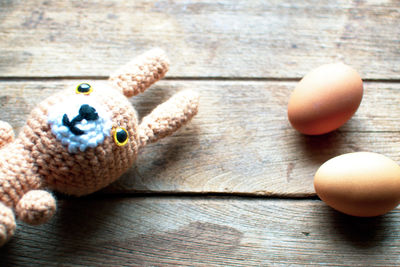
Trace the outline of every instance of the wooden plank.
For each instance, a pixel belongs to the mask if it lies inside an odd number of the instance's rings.
[[[394,266],[399,264],[400,235],[398,229],[400,222],[400,210],[396,209],[385,216],[367,219],[350,217],[337,213],[318,200],[300,200],[236,199],[216,199],[161,197],[163,198],[117,198],[103,199],[87,198],[59,201],[59,209],[57,215],[48,225],[36,226],[20,225],[15,236],[0,252],[0,261],[3,266],[30,266],[34,265],[47,266],[118,266],[125,265],[144,266],[177,265],[214,266],[218,265],[229,266],[302,265]]]
[[[358,151],[372,151],[386,155],[400,163],[400,137],[398,128],[400,124],[400,110],[397,103],[400,98],[400,83],[366,83],[364,96],[361,106],[353,118],[339,130],[328,135],[312,137],[303,136],[291,128],[286,117],[286,109],[288,97],[296,84],[292,82],[170,81],[161,81],[143,94],[132,99],[132,104],[137,107],[140,116],[144,116],[176,91],[192,88],[198,91],[201,96],[199,113],[189,125],[173,136],[145,148],[139,156],[137,163],[116,183],[105,191],[115,193],[146,192],[173,192],[256,194],[300,197],[314,195],[313,180],[314,173],[321,164],[330,158],[343,153]],[[34,81],[0,82],[0,120],[9,121],[18,130],[23,124],[29,111],[41,100],[47,96],[67,86],[73,87],[81,81],[60,81]],[[93,81],[101,84],[106,81]]]
[[[400,26],[400,2],[387,0],[373,1],[328,1],[282,1],[278,0],[264,1],[259,0],[247,1],[188,1],[184,0],[140,1],[95,0],[81,1],[54,1],[34,0],[30,1],[0,1],[0,77],[19,76],[26,77],[105,76],[132,57],[154,46],[166,49],[172,60],[170,77],[230,77],[299,78],[316,66],[333,61],[343,61],[359,70],[363,78],[374,79],[398,79]]]

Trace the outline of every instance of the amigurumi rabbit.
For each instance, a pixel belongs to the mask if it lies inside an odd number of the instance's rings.
[[[75,88],[67,89],[44,100],[33,111],[15,141],[11,125],[0,121],[0,245],[4,244],[13,234],[16,228],[15,217],[29,224],[40,224],[49,220],[57,209],[54,197],[46,190],[52,190],[71,195],[80,196],[92,193],[108,185],[117,179],[132,166],[137,156],[139,149],[150,143],[171,134],[196,115],[198,108],[198,94],[192,91],[181,91],[156,108],[138,124],[137,113],[127,98],[138,94],[163,77],[168,69],[168,61],[162,50],[154,49],[136,58],[111,76],[108,86],[82,83]]]

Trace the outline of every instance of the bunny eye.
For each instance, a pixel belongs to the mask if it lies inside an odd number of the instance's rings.
[[[118,127],[113,130],[113,135],[114,141],[118,146],[122,146],[126,145],[129,139],[129,135],[126,129],[125,129],[121,127]]]
[[[76,88],[76,93],[79,94],[83,94],[88,95],[93,91],[93,87],[90,84],[86,83],[83,83],[79,84]]]

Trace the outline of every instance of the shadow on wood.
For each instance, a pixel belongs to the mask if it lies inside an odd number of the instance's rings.
[[[396,210],[382,217],[365,219],[346,216],[336,212],[320,201],[314,200],[281,200],[245,198],[163,197],[115,197],[108,198],[93,196],[84,198],[61,200],[58,214],[50,223],[37,227],[21,225],[15,237],[4,247],[0,249],[0,266],[29,266],[36,265],[45,266],[61,264],[90,266],[151,265],[207,265],[262,266],[274,263],[301,265],[328,264],[352,266],[359,265],[365,266],[378,262],[386,266],[393,266],[398,258],[399,234],[397,230],[399,210]],[[382,258],[382,248],[386,254]]]
[[[302,148],[302,152],[307,156],[308,160],[312,161],[315,165],[321,165],[328,160],[344,153],[359,151],[359,148],[349,143],[350,137],[346,137],[347,132],[341,132],[340,129],[332,132],[322,135],[311,136],[298,133],[296,137],[297,137],[299,144],[298,148]]]
[[[59,201],[57,216],[48,223],[40,226],[31,226],[19,222],[16,234],[10,242],[4,246],[0,252],[2,263],[15,264],[13,256],[17,254],[23,255],[27,253],[31,255],[37,255],[37,261],[31,258],[29,264],[59,263],[68,262],[71,255],[90,262],[90,259],[84,258],[89,254],[95,257],[99,257],[99,251],[101,248],[97,245],[101,242],[112,240],[115,235],[112,231],[119,228],[118,219],[122,211],[117,207],[121,207],[120,202],[114,200],[106,201],[100,201],[94,197],[85,197],[77,199],[73,198],[64,201]],[[24,264],[23,259],[18,259],[18,265]],[[79,263],[72,260],[70,263],[75,264]]]
[[[160,212],[158,206],[146,205],[141,198],[130,199],[122,198],[99,199],[95,197],[76,198],[61,201],[57,216],[48,224],[39,226],[20,225],[16,236],[0,250],[0,263],[18,265],[42,265],[55,264],[90,265],[94,263],[106,266],[115,266],[123,263],[128,264],[165,263],[188,264],[207,261],[205,255],[210,257],[209,261],[223,262],[225,258],[234,257],[233,253],[239,249],[243,233],[232,227],[226,225],[210,222],[192,221],[182,218],[182,222],[172,225],[162,220],[163,215],[157,218],[153,208]],[[173,220],[180,221],[184,213],[176,211]],[[29,255],[28,259],[16,256],[17,255]]]
[[[331,229],[326,230],[330,233],[329,237],[333,240],[342,240],[341,243],[345,243],[353,247],[360,249],[368,249],[381,246],[390,238],[390,233],[398,230],[393,228],[394,224],[390,213],[386,215],[367,218],[350,216],[339,212],[325,205],[326,206],[321,207],[322,211],[328,215],[325,221],[326,225]]]

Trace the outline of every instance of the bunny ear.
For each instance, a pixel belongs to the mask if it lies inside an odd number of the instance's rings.
[[[192,119],[198,113],[199,97],[197,92],[190,90],[186,90],[178,93],[171,97],[171,98],[154,109],[150,114],[143,118],[142,122],[140,123],[138,132],[141,148],[147,144],[155,142],[160,139],[170,135],[176,131],[182,126]]]
[[[131,97],[143,92],[154,83],[164,77],[169,67],[169,61],[164,51],[158,48],[149,51],[137,57],[110,76],[109,80],[118,88],[121,90],[126,97]]]

